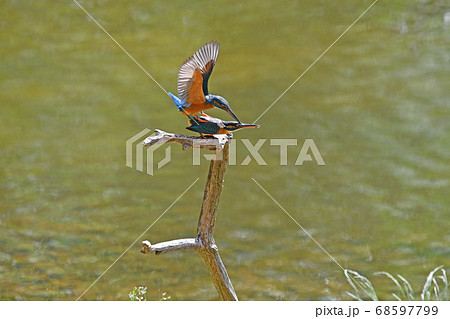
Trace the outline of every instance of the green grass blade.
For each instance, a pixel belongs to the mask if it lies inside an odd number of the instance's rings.
[[[429,273],[429,274],[424,285],[421,295],[422,300],[425,301],[429,301],[431,298],[431,294],[430,289],[432,286],[434,276],[436,272],[443,268],[443,265],[442,265],[438,267],[437,267]]]
[[[447,278],[446,272],[444,268],[441,270],[442,275],[436,277],[439,279],[441,279],[441,280],[443,284],[443,288],[441,292],[440,291],[439,300],[449,301],[448,294],[448,289],[450,284]]]
[[[394,293],[392,294],[394,297],[395,298],[399,301],[404,301],[396,294]]]
[[[357,301],[363,301],[359,296],[355,296],[357,295],[351,293],[347,291],[346,293],[352,298],[356,300]]]
[[[403,288],[395,277],[390,274],[390,273],[382,271],[383,272],[378,272],[374,274],[377,275],[384,275],[393,281],[394,283],[397,287],[404,299],[408,298],[403,289]],[[393,294],[397,299],[401,301],[403,299],[401,299],[395,294]]]
[[[345,271],[344,269],[344,274],[347,279],[347,280],[354,290],[355,292],[355,296],[357,300],[362,300],[361,296],[360,295],[360,290],[364,291],[369,297],[370,298],[375,301],[379,301],[374,288],[371,282],[365,277],[359,274],[358,272],[346,269]]]
[[[403,283],[405,292],[407,297],[409,301],[413,301],[416,300],[413,289],[412,288],[410,284],[405,278],[400,275],[396,275],[402,280]]]
[[[435,300],[440,300],[440,289],[436,279],[434,277],[433,279],[433,289],[435,297]]]

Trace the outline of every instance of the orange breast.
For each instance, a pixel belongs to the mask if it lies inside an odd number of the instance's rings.
[[[212,104],[205,105],[204,103],[199,103],[195,104],[191,104],[189,107],[185,108],[186,113],[187,113],[190,115],[197,114],[195,113],[203,111],[207,109],[213,108]]]
[[[217,134],[228,134],[229,132],[229,131],[223,128],[221,128]]]

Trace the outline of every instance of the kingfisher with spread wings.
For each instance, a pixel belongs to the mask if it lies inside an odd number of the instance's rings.
[[[228,102],[221,96],[209,94],[208,87],[208,81],[218,57],[219,49],[219,43],[212,41],[204,45],[182,64],[179,70],[177,86],[178,97],[169,92],[169,94],[178,108],[178,110],[183,112],[188,117],[193,116],[198,119],[197,113],[212,108],[218,108],[223,110],[230,114],[236,121],[241,122],[230,108]]]

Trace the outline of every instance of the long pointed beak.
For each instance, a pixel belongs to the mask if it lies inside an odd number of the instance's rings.
[[[237,121],[240,123],[242,123],[237,117],[231,109],[232,108],[228,107],[224,110],[226,111]]]
[[[260,128],[260,126],[255,124],[242,124],[242,126],[240,127],[245,128]]]

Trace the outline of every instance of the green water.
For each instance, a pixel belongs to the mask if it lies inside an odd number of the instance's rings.
[[[299,146],[290,146],[287,166],[279,166],[279,148],[265,143],[260,152],[268,165],[229,166],[215,231],[216,242],[240,300],[348,300],[345,292],[350,289],[340,268],[254,183],[253,177],[343,266],[373,278],[380,297],[388,299],[393,290],[389,282],[371,276],[381,270],[404,275],[418,292],[429,271],[439,265],[450,266],[450,125],[450,32],[444,18],[450,7],[445,1],[380,1],[259,120],[260,129],[236,132],[235,138],[247,138],[254,143],[261,138],[298,138]],[[194,236],[209,163],[192,166],[192,154],[172,145],[172,162],[151,176],[125,166],[125,140],[147,127],[185,133],[186,121],[163,92],[73,1],[9,1],[2,1],[0,36],[0,300],[74,300],[89,287],[172,202],[199,176],[199,181],[141,238],[156,242]],[[214,39],[221,43],[220,56],[210,81],[210,92],[224,96],[242,121],[252,122],[370,5],[372,1],[151,1],[99,1],[80,2],[165,89],[174,92],[179,64],[207,41]],[[141,239],[83,296],[82,300],[126,300],[134,285],[149,286],[148,299],[160,299],[164,291],[175,300],[213,300],[218,297],[199,255],[188,251],[159,256],[139,254]],[[327,166],[306,162],[301,166],[293,165],[305,138],[313,138]],[[238,164],[249,154],[238,140]],[[211,115],[228,117],[225,113],[212,110]]]

